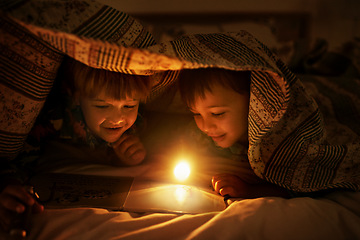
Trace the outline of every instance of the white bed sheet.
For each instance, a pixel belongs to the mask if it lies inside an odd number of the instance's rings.
[[[336,192],[321,198],[301,198],[285,199],[273,197],[234,201],[225,211],[212,212],[200,214],[131,213],[93,208],[58,209],[47,209],[42,213],[33,217],[29,239],[37,240],[64,239],[86,240],[113,239],[170,239],[174,240],[179,239],[293,239],[360,239],[360,193]],[[124,175],[142,176],[149,179],[170,181],[168,165],[164,163],[166,157],[156,156],[157,161],[151,160],[140,166],[127,168],[117,168],[93,164],[79,164],[60,167],[57,172],[62,172],[111,176]],[[228,160],[213,158],[206,167],[206,171],[194,173],[194,181],[205,187],[213,170],[220,167],[227,168],[232,164],[236,172],[236,166]]]
[[[33,219],[32,231],[29,239],[77,239],[142,239],[255,239],[360,239],[360,211],[359,207],[360,193],[337,193],[321,199],[299,198],[286,200],[279,198],[261,198],[250,200],[235,201],[225,211],[191,215],[161,214],[157,213],[140,215],[123,212],[110,212],[104,209],[87,208],[52,210],[47,210]]]

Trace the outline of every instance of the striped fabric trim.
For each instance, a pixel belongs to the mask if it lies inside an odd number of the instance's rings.
[[[303,187],[308,188],[315,188],[334,183],[333,182],[333,179],[336,174],[337,169],[343,160],[347,152],[346,146],[338,145],[340,146],[335,146],[321,145],[319,151],[319,153],[317,157],[313,159],[306,173],[304,178]]]
[[[129,27],[132,23],[126,21],[130,18],[125,14],[114,9],[104,6],[94,15],[92,17],[85,21],[78,28],[74,29],[72,33],[78,36],[81,36],[106,40],[114,37],[114,33],[117,29],[121,29],[121,27],[125,24]],[[125,31],[128,30],[127,26]]]
[[[127,74],[131,74],[132,73],[131,69],[129,69],[127,64],[129,64],[131,56],[131,52],[125,51],[125,49],[121,49],[115,50],[114,49],[110,47],[106,47],[106,45],[101,46],[99,45],[92,45],[94,46],[90,48],[89,56],[88,54],[89,60],[89,66],[102,68],[105,69],[115,71],[120,71]]]
[[[262,119],[258,116],[250,104],[249,108],[248,127],[249,131],[248,136],[249,134],[249,144],[251,145],[260,140],[262,136],[268,132],[268,130],[265,126],[265,124]]]
[[[201,34],[195,35],[201,44],[203,44],[213,51],[222,56],[222,58],[237,66],[244,66],[244,62],[248,65],[256,65],[254,66],[260,65],[271,68],[268,63],[264,59],[243,43],[238,41],[232,37],[224,34]]]
[[[142,28],[141,32],[137,38],[134,42],[133,46],[137,46],[139,48],[145,48],[149,46],[155,45],[156,44],[155,40],[151,34],[144,28]]]
[[[169,71],[162,73],[166,76],[162,77],[161,76],[161,81],[152,88],[151,95],[149,98],[149,100],[155,99],[158,96],[163,92],[169,87],[171,86],[171,85],[178,76],[180,72],[178,71]]]
[[[0,131],[0,141],[1,157],[10,158],[10,159],[17,155],[18,153],[22,148],[27,135],[22,135]]]
[[[202,51],[199,50],[198,45],[193,42],[194,41],[191,37],[185,36],[176,41],[172,41],[171,44],[177,57],[180,59],[189,60],[193,62],[200,62],[206,64],[204,63],[211,62],[209,60],[210,56]]]
[[[289,89],[294,83],[298,81],[298,79],[283,62],[279,59],[276,63],[280,71],[284,74],[284,78],[287,84],[286,85],[287,88]]]
[[[155,44],[155,41],[150,33],[149,33],[129,15],[107,6],[104,6],[93,16],[86,21],[72,32],[75,35],[89,38],[105,40],[111,42],[118,42],[120,41],[123,46],[135,46],[141,48],[149,46]],[[122,39],[125,34],[129,33],[136,23],[138,24],[137,28],[140,29],[140,33],[136,32],[137,36],[136,39],[129,44],[125,43]],[[131,37],[136,34],[132,33]]]
[[[277,115],[278,111],[284,107],[285,97],[284,93],[282,92],[280,87],[277,83],[272,76],[265,72],[253,71],[252,74],[252,87],[251,91],[261,103],[265,108],[266,110],[271,116],[273,118]]]
[[[8,37],[14,39],[14,42],[20,42],[22,46],[18,46],[14,52],[11,47],[0,44],[0,63],[1,67],[0,69],[1,83],[33,100],[44,100],[52,87],[52,83],[56,76],[56,66],[62,61],[62,54],[60,54],[51,47],[35,38],[33,35],[27,34],[27,30],[5,18],[0,18],[0,24],[2,33]],[[26,57],[23,56],[24,52],[17,53],[19,48],[27,49],[29,52]],[[37,54],[43,57],[36,62],[33,59]],[[47,67],[42,66],[47,64]]]
[[[282,112],[286,107],[289,98],[284,96],[290,95],[288,93],[285,95],[275,79],[269,73],[260,71],[252,71],[251,92],[251,97],[249,109],[249,116],[248,120],[249,124],[249,143],[253,144],[257,141],[268,132],[275,122],[276,122],[280,119]],[[251,106],[253,101],[255,101],[257,105],[256,108],[262,105],[266,113],[262,113],[262,117],[258,115],[257,111]]]
[[[271,157],[266,166],[265,171],[265,176],[269,179],[271,179],[276,182],[289,186],[291,186],[291,182],[293,178],[295,170],[298,166],[299,162],[303,160],[307,152],[309,144],[313,141],[319,138],[323,133],[323,129],[321,123],[321,119],[320,112],[317,110],[308,118],[292,132],[288,135],[275,151],[275,154]]]
[[[276,64],[276,65],[284,76],[284,80],[286,81],[288,87],[290,87],[297,81],[297,77],[293,74],[287,66],[280,58],[276,57],[270,49],[260,41],[257,41],[264,51]]]
[[[15,23],[10,19],[9,19],[5,16],[0,17],[0,22],[1,30],[17,38],[22,43],[27,45],[38,52],[42,53],[43,55],[52,60],[57,61],[61,61],[62,59],[62,55],[59,51],[47,44],[40,40],[29,32],[27,29]]]
[[[6,48],[0,45],[0,51],[4,50],[0,56],[0,82],[10,88],[20,93],[33,100],[39,101],[40,100],[44,100],[47,96],[51,89],[53,84],[53,80],[57,74],[47,72],[18,54],[13,52],[10,53],[10,55],[6,56],[10,51]],[[9,61],[10,58],[12,62]]]

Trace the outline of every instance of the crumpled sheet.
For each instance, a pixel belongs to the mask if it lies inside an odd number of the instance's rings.
[[[302,239],[360,239],[360,192],[335,192],[321,198],[314,198],[304,197],[289,199],[270,197],[243,200],[235,199],[225,211],[197,214],[133,213],[95,208],[47,209],[41,214],[33,216],[29,240],[86,239],[86,240],[111,239],[200,239]],[[172,181],[171,171],[168,166],[172,163],[167,163],[171,157],[167,155],[153,155],[142,165],[126,168],[116,168],[109,166],[93,164],[64,164],[61,168],[59,163],[56,163],[57,172],[112,176],[123,176],[128,175],[166,182]],[[193,182],[202,187],[209,186],[209,181],[214,173],[220,171],[230,171],[239,171],[241,167],[234,159],[215,158],[206,158],[207,163],[202,170],[193,173]]]
[[[158,239],[270,239],[360,239],[360,209],[359,205],[360,193],[336,193],[324,198],[319,199],[305,198],[284,199],[272,197],[235,201],[225,211],[191,215],[163,214],[155,213],[142,215],[123,212],[110,212],[104,209],[88,208],[52,210],[45,210],[44,214],[34,216],[31,233],[29,239],[43,240],[56,239],[88,239]]]

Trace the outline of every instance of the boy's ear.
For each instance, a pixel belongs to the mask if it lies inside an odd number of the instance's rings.
[[[74,92],[76,93],[73,93],[71,97],[72,97],[73,101],[73,104],[76,105],[80,105],[80,94],[78,92]]]

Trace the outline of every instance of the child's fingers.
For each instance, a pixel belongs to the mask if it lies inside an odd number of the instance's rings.
[[[141,141],[136,136],[132,135],[123,135],[117,142],[113,144],[113,148],[116,149],[117,149],[121,152],[124,153],[131,147]]]
[[[227,186],[231,185],[231,182],[226,180],[217,180],[214,184],[214,190],[218,193],[222,195],[220,192],[221,189]]]
[[[134,154],[136,152],[144,149],[144,148],[141,142],[137,141],[133,141],[135,142],[129,142],[125,145],[125,142],[124,144],[125,146],[124,147],[125,152],[124,152],[126,156],[130,156]]]
[[[36,201],[32,208],[32,212],[35,213],[40,213],[44,211],[44,206],[37,202]]]
[[[236,197],[238,193],[234,188],[234,187],[229,186],[225,186],[219,189],[219,194],[223,196],[228,195],[232,197]]]
[[[15,198],[10,195],[8,195],[2,194],[0,197],[0,204],[2,209],[6,209],[6,210],[14,212],[21,213],[25,210],[25,208],[24,204],[19,201]]]
[[[138,149],[138,150],[131,154],[129,157],[132,160],[130,164],[132,165],[136,165],[142,162],[144,159],[146,155],[146,153],[145,149]]]
[[[0,204],[4,207],[9,210],[18,212],[19,213],[23,212],[25,209],[25,205],[30,206],[32,206],[35,202],[35,201],[31,195],[20,185],[9,185],[5,187],[5,189],[1,192],[0,197]]]
[[[17,214],[6,209],[2,207],[0,207],[0,222],[1,228],[7,232],[9,231],[12,221],[14,220]]]
[[[143,161],[146,155],[146,151],[143,145],[138,137],[134,135],[125,135],[120,138],[117,142],[113,144],[113,148],[118,157],[122,160],[121,161],[127,165],[136,165]],[[116,161],[114,164],[117,165]]]
[[[228,195],[232,197],[243,197],[247,195],[247,187],[245,182],[243,182],[240,178],[235,175],[227,174],[220,174],[222,175],[217,175],[212,178],[212,182],[214,190],[218,193],[223,196]]]
[[[132,161],[131,160],[132,165],[138,164],[140,162],[145,158],[146,152],[146,151],[141,142],[134,142],[132,145],[124,147],[126,148],[124,154],[124,155],[127,159],[131,159]]]
[[[134,136],[128,136],[123,142],[115,147],[114,145],[115,152],[116,151],[126,157],[129,157],[139,150],[144,150],[143,144],[140,141],[138,137]]]
[[[128,139],[130,135],[126,134],[123,134],[117,141],[112,143],[111,145],[113,148],[117,148],[125,141],[127,140],[125,139]]]
[[[215,191],[215,185],[218,181],[222,180],[220,181],[225,181],[229,182],[233,181],[237,181],[237,179],[238,177],[234,175],[228,174],[217,174],[212,177],[212,185]]]
[[[2,228],[6,231],[8,231],[13,221],[18,215],[19,213],[23,213],[27,207],[31,207],[33,213],[39,213],[43,211],[44,207],[40,204],[27,192],[23,186],[19,185],[7,185],[0,194],[0,224]]]

